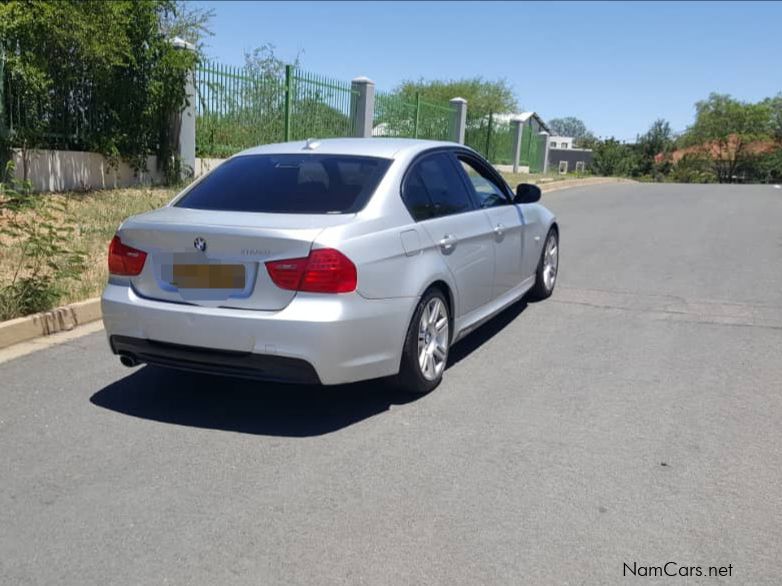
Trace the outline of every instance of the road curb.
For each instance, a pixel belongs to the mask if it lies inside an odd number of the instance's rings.
[[[584,178],[586,179],[566,180],[547,183],[536,183],[541,189],[543,193],[547,193],[575,187],[619,183],[636,183],[635,181],[623,178]]]
[[[0,323],[0,348],[5,348],[15,344],[36,338],[74,329],[75,327],[101,319],[100,297],[71,304],[48,311],[7,321]]]

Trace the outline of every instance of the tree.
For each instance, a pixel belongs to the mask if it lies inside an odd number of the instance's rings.
[[[697,146],[710,156],[713,162],[714,171],[720,183],[733,181],[736,177],[737,166],[741,165],[749,154],[748,147],[752,142],[770,137],[771,133],[772,110],[768,103],[763,102],[755,104],[738,101],[725,94],[711,93],[708,99],[696,103],[696,120],[683,136],[682,144],[686,146]]]
[[[276,46],[270,43],[266,43],[257,47],[251,51],[245,51],[244,55],[245,61],[245,69],[252,75],[265,76],[272,77],[284,75],[286,63],[275,54]],[[294,68],[299,67],[300,63],[301,52],[298,52],[292,63]]]
[[[447,81],[439,80],[428,81],[421,79],[417,81],[405,81],[397,87],[394,93],[402,96],[409,101],[414,101],[417,92],[423,100],[443,104],[447,104],[452,98],[459,97],[464,98],[468,104],[468,113],[487,117],[491,113],[513,113],[519,108],[512,89],[504,78],[493,81],[486,80],[481,77]]]
[[[670,125],[665,119],[660,118],[654,121],[647,132],[637,138],[636,147],[640,156],[639,172],[643,175],[648,175],[655,174],[659,170],[656,161],[657,155],[661,154],[666,155],[672,150],[674,143],[673,134],[671,130]]]
[[[687,153],[671,168],[669,175],[671,181],[679,183],[712,183],[716,181],[712,163],[709,157],[701,153]]]
[[[596,175],[611,176],[635,176],[639,174],[640,162],[640,158],[633,145],[624,144],[614,138],[610,138],[596,143],[593,148],[593,161],[591,165],[591,169]]]
[[[143,168],[148,154],[156,152],[166,174],[172,161],[174,140],[163,129],[171,129],[170,120],[180,109],[185,99],[185,81],[197,58],[189,52],[175,49],[161,31],[160,23],[174,8],[174,3],[164,0],[121,0],[106,2],[16,0],[0,4],[0,38],[5,46],[6,106],[14,126],[4,145],[21,147],[24,152],[35,147],[66,148],[101,152],[111,158],[123,157],[137,168]]]
[[[165,38],[170,39],[178,37],[192,44],[199,53],[203,53],[205,39],[214,35],[210,27],[210,23],[215,14],[215,10],[198,7],[181,0],[176,0],[167,11],[162,12],[159,17],[159,28]]]
[[[548,121],[548,125],[554,135],[572,137],[577,141],[591,134],[584,122],[573,116],[561,118],[554,118]]]
[[[773,98],[769,98],[763,102],[769,108],[770,114],[770,133],[777,142],[782,143],[782,92]]]

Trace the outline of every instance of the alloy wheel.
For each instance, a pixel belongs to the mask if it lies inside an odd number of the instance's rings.
[[[432,381],[441,376],[445,368],[448,353],[449,331],[449,326],[447,308],[441,299],[435,297],[428,301],[421,314],[418,330],[418,360],[421,373],[425,379]]]

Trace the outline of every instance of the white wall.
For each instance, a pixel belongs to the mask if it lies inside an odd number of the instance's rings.
[[[137,173],[126,163],[120,162],[113,168],[103,155],[96,153],[73,151],[43,150],[29,150],[26,163],[23,159],[21,150],[12,150],[12,159],[16,166],[15,177],[20,180],[24,178],[26,165],[28,178],[32,183],[34,191],[49,192],[126,187],[135,185],[160,183],[164,177],[156,170],[156,157],[150,155],[147,159],[147,172]]]
[[[574,140],[572,137],[558,136],[549,136],[549,144],[551,148],[568,149],[572,149]],[[556,146],[553,145],[556,144]]]
[[[164,179],[162,173],[156,170],[156,156],[147,157],[147,172],[136,173],[126,162],[120,162],[115,166],[111,166],[102,154],[89,152],[50,150],[29,150],[27,158],[27,177],[32,183],[34,191],[43,192],[80,191],[94,189],[105,189],[160,184]],[[197,177],[211,170],[221,163],[223,159],[197,159],[194,171]],[[15,177],[20,180],[24,179],[25,167],[21,150],[15,149],[12,153],[12,159],[16,166]]]
[[[226,159],[206,158],[196,158],[196,161],[194,171],[194,177],[199,177],[204,174],[212,170]]]

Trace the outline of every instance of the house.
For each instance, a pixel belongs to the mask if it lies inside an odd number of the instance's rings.
[[[574,138],[565,136],[549,136],[548,141],[548,149],[547,170],[555,170],[560,174],[566,174],[570,172],[584,172],[592,163],[593,154],[591,149],[582,149],[574,147]]]
[[[521,124],[521,140],[518,166],[508,166],[508,170],[512,169],[516,172],[526,173],[533,172],[542,172],[545,164],[546,139],[550,131],[543,119],[535,112],[530,112],[496,114],[492,114],[492,121],[495,126],[514,124]],[[511,144],[510,151],[515,147]],[[508,156],[513,154],[509,151]]]
[[[550,136],[548,140],[549,144],[549,148],[557,148],[564,149],[573,148],[574,142],[574,137],[558,136]]]

